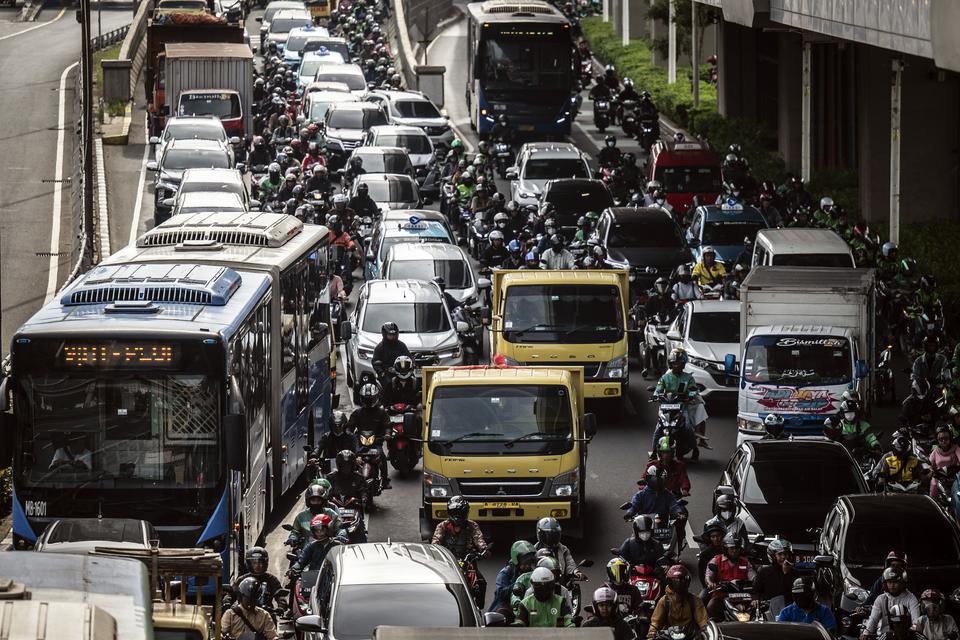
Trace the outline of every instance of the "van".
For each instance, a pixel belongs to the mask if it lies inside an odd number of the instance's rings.
[[[791,228],[787,229],[762,229],[756,234],[751,266],[829,267],[855,268],[856,264],[850,247],[838,234],[828,229],[806,228]]]

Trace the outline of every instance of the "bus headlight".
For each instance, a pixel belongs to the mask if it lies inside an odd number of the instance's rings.
[[[579,483],[579,469],[574,469],[554,477],[551,483],[551,488],[550,495],[558,497],[571,497],[578,493]]]
[[[606,363],[606,377],[611,378],[621,378],[625,377],[627,369],[627,356],[620,356],[622,357],[614,358]]]
[[[445,476],[427,471],[423,471],[423,486],[425,497],[432,498],[447,498],[450,494],[450,482]]]
[[[765,431],[762,423],[749,420],[744,418],[738,417],[737,420],[737,424],[740,431],[751,433],[763,434]]]

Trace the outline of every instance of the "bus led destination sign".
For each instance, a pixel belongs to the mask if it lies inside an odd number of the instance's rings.
[[[112,341],[108,343],[84,343],[64,344],[61,353],[62,364],[68,367],[83,368],[118,368],[169,367],[173,365],[177,352],[175,345],[168,343],[142,342],[126,342]]]

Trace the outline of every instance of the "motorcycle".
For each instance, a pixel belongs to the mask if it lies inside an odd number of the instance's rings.
[[[360,470],[366,484],[368,508],[374,508],[374,497],[381,495],[383,480],[380,476],[380,460],[382,453],[376,434],[370,430],[360,430],[358,434],[360,449],[357,454],[357,458],[361,461]]]
[[[493,154],[497,173],[501,179],[506,179],[506,174],[507,168],[513,165],[514,154],[511,145],[505,142],[496,142],[493,146]]]
[[[883,403],[888,396],[892,403],[896,403],[897,399],[896,394],[896,387],[892,362],[893,344],[888,344],[880,353],[878,360],[877,371],[877,387],[876,391],[878,404]]]
[[[483,324],[479,316],[483,309],[472,309],[462,303],[451,311],[451,318],[458,329],[466,329],[462,332],[458,331],[464,351],[464,356],[466,364],[479,364],[483,356]]]
[[[292,619],[295,620],[302,616],[311,615],[312,611],[310,607],[310,598],[312,589],[316,587],[320,572],[319,570],[308,570],[302,572],[298,575],[291,578],[294,587],[290,590],[290,610]],[[305,636],[304,632],[298,630],[296,633],[297,640],[304,640]]]
[[[743,580],[737,580],[733,581],[722,581],[713,588],[709,590],[709,600],[716,598],[724,599],[723,618],[715,621],[719,622],[730,621],[739,621],[737,614],[741,613],[739,608],[739,603],[747,602],[747,606],[750,607],[752,599],[752,585],[749,581]],[[738,604],[738,605],[732,605],[728,602],[732,597]]]
[[[419,443],[406,431],[405,423],[410,422],[416,423],[416,412],[414,407],[405,403],[394,403],[387,408],[391,428],[390,435],[387,439],[387,450],[388,458],[392,466],[403,476],[409,475],[417,465],[420,455]],[[412,420],[405,417],[409,414]]]
[[[681,459],[689,453],[694,453],[698,449],[696,436],[692,425],[687,424],[684,404],[692,398],[683,398],[671,393],[661,396],[653,396],[649,402],[659,402],[657,422],[654,431],[654,446],[660,437],[668,437],[678,445],[676,451],[677,458]],[[648,389],[653,393],[653,388]],[[652,450],[649,455],[653,456]]]
[[[644,339],[640,345],[640,356],[644,369],[645,377],[649,377],[649,373],[653,373],[654,377],[658,377],[666,371],[667,343],[666,334],[673,319],[665,314],[657,314],[647,319],[644,329]]]
[[[632,137],[637,133],[638,127],[638,120],[636,112],[637,102],[634,100],[623,100],[620,106],[621,113],[620,120],[621,126],[624,133],[627,137]]]
[[[569,591],[571,608],[575,617],[581,613],[582,597],[580,582],[585,581],[587,578],[578,578],[575,572],[564,574],[560,581],[561,585]],[[593,561],[589,559],[583,559],[576,565],[576,569],[592,567]]]
[[[652,146],[659,138],[659,124],[656,120],[650,119],[644,119],[640,121],[638,138],[642,149],[645,153],[649,154]]]
[[[364,518],[364,511],[362,502],[353,496],[342,496],[333,496],[330,500],[331,505],[337,508],[339,512],[341,521],[341,529],[347,533],[348,541],[352,544],[363,543],[367,541],[367,535]]]
[[[581,57],[580,68],[580,81],[583,88],[589,87],[593,80],[593,60],[588,56]]]
[[[332,265],[333,273],[341,278],[344,287],[344,291],[348,297],[353,290],[352,265],[352,259],[349,252],[346,247],[338,245],[331,245],[330,249],[329,264]]]
[[[334,297],[330,302],[330,313],[334,342],[340,342],[340,333],[339,329],[342,322],[346,322],[347,318],[345,294],[343,295]]]
[[[609,100],[597,100],[593,102],[593,119],[594,125],[600,133],[604,133],[606,129],[611,123],[611,105]]]
[[[458,564],[468,586],[471,594],[477,607],[483,611],[485,595],[485,586],[481,581],[478,566],[480,555],[472,552],[467,554],[461,559],[458,560]]]
[[[937,492],[937,499],[948,513],[956,513],[956,506],[955,504],[958,473],[960,469],[957,465],[952,465],[944,469],[936,469],[933,474],[931,481],[936,484]]]
[[[753,587],[749,587],[728,594],[724,600],[724,621],[741,622],[761,621],[766,619],[766,612],[769,608],[768,603],[761,601],[754,601]]]

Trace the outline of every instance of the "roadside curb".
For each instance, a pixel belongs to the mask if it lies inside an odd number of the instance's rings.
[[[129,133],[132,121],[132,114],[133,102],[131,101],[126,104],[122,123],[120,127],[120,131],[116,133],[102,134],[101,136],[102,144],[107,145],[127,145],[129,142]]]

